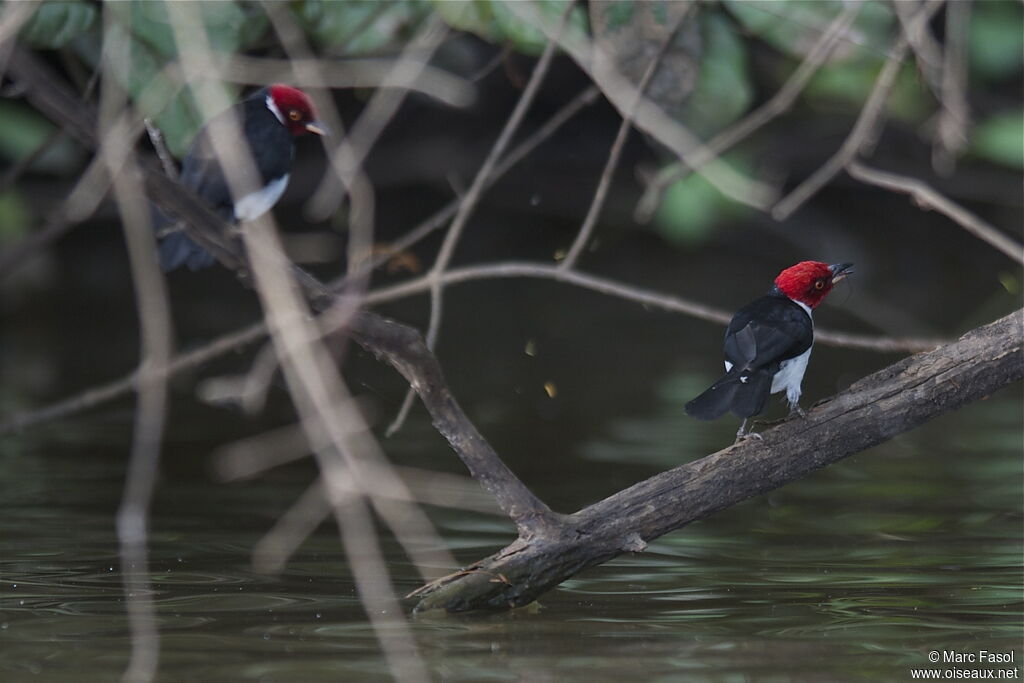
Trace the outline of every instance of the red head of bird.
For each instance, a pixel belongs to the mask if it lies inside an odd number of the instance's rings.
[[[268,105],[278,118],[294,136],[312,133],[319,135],[324,135],[326,130],[317,119],[315,107],[309,97],[299,89],[283,84],[274,84],[269,87]]]
[[[853,272],[851,263],[830,264],[814,261],[804,261],[783,270],[775,280],[776,287],[784,294],[795,301],[802,303],[813,309],[823,300],[837,282]]]

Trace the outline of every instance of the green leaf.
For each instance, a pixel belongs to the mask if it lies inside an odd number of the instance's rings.
[[[723,0],[729,12],[749,31],[777,49],[798,58],[805,57],[846,4],[846,0]],[[868,0],[861,9],[854,22],[831,56],[833,61],[871,53],[882,55],[888,50],[895,24],[893,12],[887,4],[878,0]]]
[[[1011,77],[1020,72],[1024,66],[1021,56],[1024,51],[1024,7],[1015,2],[979,2],[972,5],[969,33],[969,52],[970,68],[974,74],[988,80],[997,80]]]
[[[981,158],[1018,169],[1024,169],[1024,110],[996,115],[982,122],[974,128],[971,138],[971,151]]]
[[[670,0],[651,0],[640,3],[628,2],[595,2],[588,5],[594,52],[601,54],[601,63],[614,67],[620,75],[635,83],[642,81],[650,68],[652,58],[657,54],[661,54],[657,70],[647,85],[645,96],[656,103],[667,113],[674,117],[679,116],[687,99],[691,96],[701,71],[704,22],[696,8]],[[673,43],[665,47],[665,41],[671,38]],[[676,30],[679,20],[684,23]]]
[[[29,231],[29,227],[32,223],[32,213],[28,204],[22,196],[14,190],[10,190],[0,195],[0,244],[10,244],[15,242],[27,235]]]
[[[350,0],[343,2],[332,0],[305,0],[292,6],[292,12],[298,22],[319,46],[333,49],[336,54],[353,55],[377,54],[399,49],[410,35],[431,11],[431,6],[422,0],[402,0],[387,2],[380,2],[376,0]]]
[[[748,67],[747,52],[742,40],[736,35],[726,18],[717,13],[704,13],[701,18],[701,28],[703,36],[703,52],[698,79],[695,87],[682,111],[681,120],[701,137],[706,138],[723,129],[747,111],[753,97]]]
[[[164,67],[178,58],[178,49],[165,2],[135,1],[108,3],[109,10],[118,14],[120,20],[111,24],[105,36],[105,47],[111,55],[127,54],[126,58],[112,58],[109,63],[111,71],[121,86],[127,90],[139,111],[152,118],[165,136],[167,144],[172,153],[181,157],[203,121],[191,93],[183,90],[176,76]],[[234,2],[221,0],[217,2],[195,3],[212,49],[217,53],[231,54],[241,50],[265,33],[266,17],[261,13],[255,13]],[[238,90],[237,86],[221,84],[227,99],[234,100]]]
[[[214,2],[204,2],[192,3],[198,11],[212,49],[216,52],[231,54],[249,46],[261,38],[267,27],[267,19],[265,13],[245,9],[233,0],[218,0]],[[129,23],[133,35],[158,54],[170,58],[176,58],[178,54],[177,46],[165,1],[145,0],[133,0],[129,2],[110,3],[109,7]]]
[[[451,27],[475,34],[495,44],[507,44],[525,54],[536,55],[542,52],[548,41],[543,32],[519,18],[515,12],[509,8],[509,3],[519,0],[476,0],[457,2],[446,0],[432,0],[435,10]],[[530,4],[539,12],[541,19],[549,25],[557,26],[570,0],[536,0]],[[569,31],[587,32],[586,16],[582,7],[577,6],[572,10],[568,27]]]
[[[861,107],[870,94],[884,61],[873,56],[860,59],[838,63],[820,69],[809,82],[804,94],[806,99],[822,110],[830,109],[856,114],[849,106]],[[915,65],[905,63],[897,76],[887,103],[888,110],[891,115],[905,121],[912,122],[921,120],[926,114],[925,106],[928,101],[925,85],[918,76]]]
[[[25,158],[45,142],[54,130],[55,126],[36,112],[20,103],[12,100],[0,100],[0,158],[15,163]],[[30,166],[32,171],[39,172],[59,173],[66,171],[77,163],[81,156],[81,150],[67,138],[54,144]]]
[[[607,21],[607,25],[606,29],[608,33],[613,33],[632,24],[634,18],[636,6],[633,0],[609,0],[596,6],[600,8],[606,13]]]
[[[95,5],[73,0],[49,0],[41,5],[21,30],[20,35],[22,40],[35,47],[50,49],[63,47],[75,38],[91,29],[96,21],[98,11]]]
[[[672,184],[665,193],[654,218],[654,224],[659,233],[671,242],[678,245],[686,245],[698,243],[704,240],[716,224],[727,218],[731,218],[743,214],[747,209],[724,195],[701,175],[696,172]],[[719,160],[712,163],[730,163],[723,160]]]

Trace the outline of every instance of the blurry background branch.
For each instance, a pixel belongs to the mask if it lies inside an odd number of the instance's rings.
[[[924,210],[935,210],[947,216],[973,235],[997,249],[1019,263],[1024,264],[1024,245],[1013,240],[979,217],[944,196],[920,180],[871,168],[860,162],[854,161],[847,165],[847,172],[853,177],[863,182],[898,192],[909,194],[915,203]]]

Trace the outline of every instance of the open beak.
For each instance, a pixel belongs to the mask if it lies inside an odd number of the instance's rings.
[[[329,130],[321,123],[318,121],[311,121],[305,125],[305,129],[309,132],[321,136],[326,136],[329,134]]]
[[[849,275],[853,274],[853,264],[851,263],[830,264],[829,269],[832,273],[832,279],[833,285]]]

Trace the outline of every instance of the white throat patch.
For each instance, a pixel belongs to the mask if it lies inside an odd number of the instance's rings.
[[[267,108],[271,111],[278,121],[283,125],[285,125],[284,117],[283,116],[270,94],[268,94],[265,99],[265,103]]]

